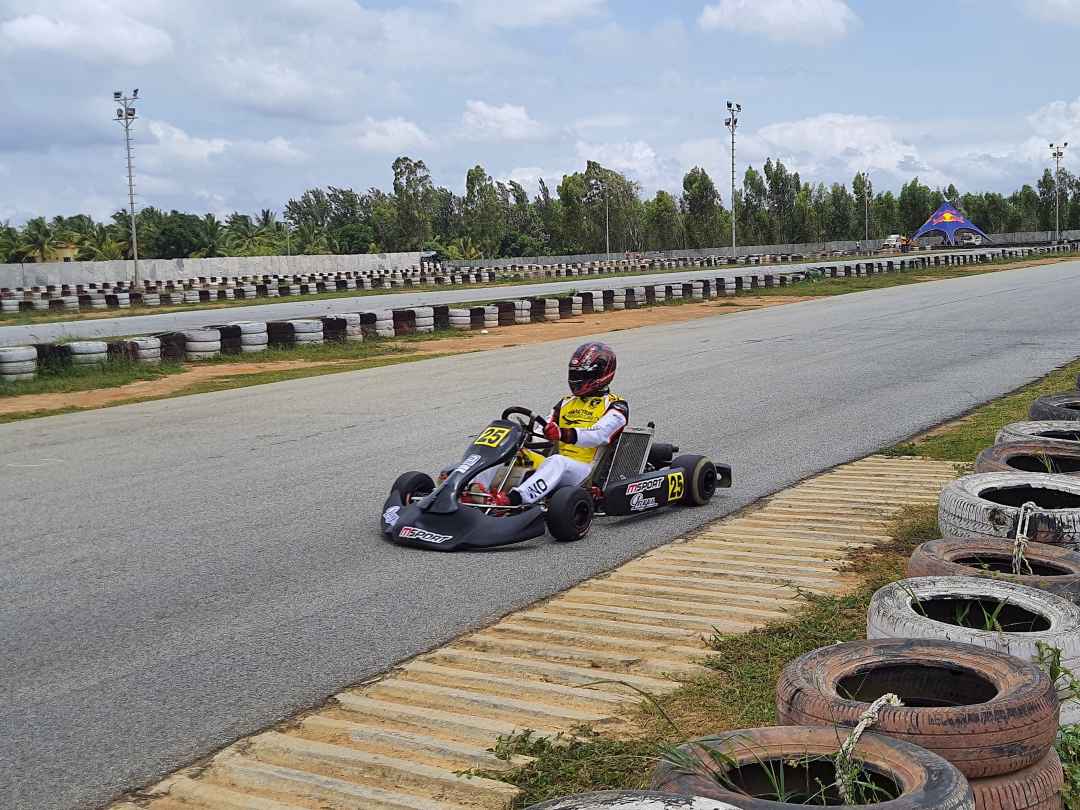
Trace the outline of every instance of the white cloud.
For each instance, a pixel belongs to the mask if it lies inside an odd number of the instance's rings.
[[[584,133],[595,130],[616,129],[623,129],[631,127],[634,123],[634,118],[630,115],[619,113],[609,113],[589,116],[575,121],[571,128],[575,132]]]
[[[81,12],[67,17],[57,17],[36,13],[13,17],[0,23],[0,36],[16,47],[33,50],[74,54],[91,61],[143,65],[156,61],[171,54],[174,42],[167,32],[111,8],[106,3],[89,3]]]
[[[201,138],[190,135],[178,127],[162,121],[151,120],[147,122],[147,127],[154,138],[155,149],[154,156],[159,162],[165,159],[171,159],[196,163],[208,161],[211,157],[224,153],[231,143],[225,138]]]
[[[517,3],[504,0],[448,0],[451,4],[460,8],[471,18],[480,24],[508,28],[522,28],[565,23],[584,17],[595,16],[606,9],[606,0],[531,0]]]
[[[1058,23],[1063,22],[1073,24],[1080,24],[1080,0],[1026,0],[1025,6],[1031,16],[1050,22]]]
[[[659,187],[667,187],[676,181],[677,170],[672,161],[661,159],[654,148],[647,142],[640,140],[595,144],[579,141],[576,145],[576,152],[580,161],[593,160],[608,168],[627,174],[630,178],[640,183],[646,192]]]
[[[360,134],[356,137],[355,142],[361,149],[372,152],[399,153],[417,147],[430,145],[431,141],[425,132],[414,123],[399,117],[382,120],[376,120],[368,117],[362,125]]]
[[[859,23],[858,18],[844,0],[720,0],[715,4],[705,6],[699,19],[699,24],[705,30],[726,30],[759,35],[778,41],[793,41],[811,44],[819,44],[844,37]]]
[[[541,124],[531,118],[524,106],[506,104],[497,106],[474,100],[467,100],[462,120],[466,137],[482,140],[509,141],[521,141],[534,139],[543,135],[544,130]]]
[[[516,167],[506,174],[495,178],[502,182],[513,181],[519,184],[532,196],[538,195],[540,179],[546,183],[550,192],[554,197],[558,185],[567,172],[563,170],[544,169],[539,167]]]

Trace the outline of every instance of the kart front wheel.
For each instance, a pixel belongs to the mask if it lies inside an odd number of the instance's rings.
[[[683,470],[686,478],[685,489],[680,502],[685,505],[700,506],[708,504],[716,491],[718,484],[718,475],[714,464],[707,457],[695,455],[683,455],[675,459],[671,464],[672,468]]]
[[[408,504],[413,501],[426,496],[435,490],[434,480],[428,475],[421,472],[411,471],[403,474],[397,478],[390,491],[399,493],[404,504]]]
[[[584,489],[577,487],[564,487],[556,491],[549,501],[546,517],[547,529],[557,542],[572,542],[583,538],[590,530],[594,513],[593,499]]]

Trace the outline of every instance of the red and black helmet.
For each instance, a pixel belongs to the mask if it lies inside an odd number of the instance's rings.
[[[590,342],[579,346],[572,355],[569,365],[568,381],[571,392],[580,397],[597,395],[605,392],[615,376],[617,362],[615,353],[606,343]]]

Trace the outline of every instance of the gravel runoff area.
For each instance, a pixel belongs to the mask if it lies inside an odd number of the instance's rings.
[[[545,282],[508,285],[426,288],[392,293],[346,297],[313,297],[308,301],[201,310],[195,304],[190,311],[4,326],[0,324],[0,347],[76,339],[102,338],[189,329],[230,320],[280,320],[368,310],[396,309],[437,304],[443,305],[495,299],[506,300],[556,294],[572,290],[585,291],[692,280],[698,278],[733,278],[740,275],[792,272],[825,264],[851,264],[872,259],[861,257],[849,257],[798,264],[758,265],[659,272],[642,275],[581,276]]]
[[[0,793],[12,809],[92,807],[409,656],[614,565],[822,469],[865,455],[1031,380],[1076,357],[1080,329],[1072,303],[1080,292],[1080,261],[861,293],[758,311],[608,334],[622,361],[617,389],[631,401],[633,422],[657,421],[660,436],[735,465],[735,488],[704,509],[674,511],[643,519],[604,522],[586,541],[561,547],[542,539],[500,553],[443,555],[390,547],[377,534],[376,519],[388,485],[405,468],[429,469],[460,456],[468,436],[509,403],[545,408],[563,392],[566,360],[575,340],[523,347],[0,426],[0,502],[7,504],[0,616],[5,651],[0,678],[7,687],[0,725],[9,731],[0,741]]]

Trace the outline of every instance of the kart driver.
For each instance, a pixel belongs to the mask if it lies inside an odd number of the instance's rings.
[[[551,494],[560,486],[582,484],[590,474],[595,457],[600,448],[615,440],[628,423],[629,407],[626,401],[608,390],[616,371],[616,354],[607,344],[590,341],[578,347],[569,361],[568,383],[572,396],[563,398],[553,409],[544,430],[545,437],[554,443],[555,452],[542,461],[534,473],[508,493],[500,492],[493,495],[497,504],[514,506],[534,503]]]

